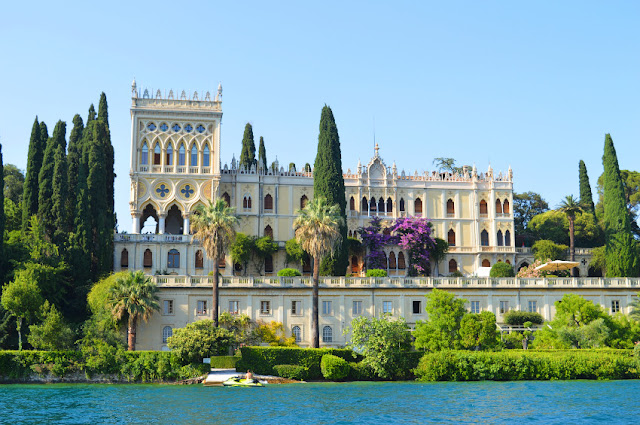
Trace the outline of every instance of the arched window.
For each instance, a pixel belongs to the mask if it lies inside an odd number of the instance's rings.
[[[508,258],[505,262],[505,263],[510,265],[511,264],[509,259]]]
[[[381,197],[378,202],[378,212],[383,213],[385,213],[385,203],[383,198]]]
[[[447,215],[449,216],[453,216],[455,213],[455,205],[453,200],[452,199],[448,199],[447,204]]]
[[[488,259],[484,259],[482,262],[482,267],[490,267],[491,265],[489,260]]]
[[[355,211],[355,201],[354,197],[351,197],[350,200],[349,204],[350,210],[351,211]]]
[[[449,273],[453,273],[457,271],[458,271],[458,267],[457,263],[455,259],[451,259],[448,264],[449,269]]]
[[[304,209],[306,207],[308,200],[307,196],[305,195],[303,195],[300,199],[300,209]]]
[[[264,236],[267,236],[273,239],[273,230],[271,226],[269,225],[267,225],[264,229]]]
[[[418,198],[415,200],[414,207],[414,213],[415,215],[422,214],[422,202],[420,198]]]
[[[173,165],[173,150],[172,143],[170,142],[167,147],[166,154],[166,161],[165,165],[169,165],[167,166]]]
[[[371,213],[376,212],[377,212],[377,203],[375,197],[372,197],[370,201],[369,210]]]
[[[486,229],[481,232],[481,246],[489,246],[489,235]]]
[[[159,143],[156,143],[154,149],[153,164],[156,165],[160,165],[161,163],[161,149]]]
[[[180,252],[175,249],[171,249],[168,253],[167,269],[168,268],[179,268],[180,266]]]
[[[363,197],[362,199],[361,206],[361,210],[364,214],[365,213],[367,212],[368,202],[366,197]]]
[[[504,245],[507,246],[511,246],[510,235],[510,231],[508,230],[506,230],[504,236]]]
[[[204,259],[202,250],[197,250],[195,254],[195,268],[198,269],[202,269],[203,267],[203,261]]]
[[[203,152],[203,165],[204,167],[208,167],[210,164],[210,151],[208,145],[205,145]]]
[[[150,249],[146,249],[144,252],[143,257],[143,267],[146,268],[151,268],[153,265],[152,257],[152,253]]]
[[[509,214],[510,212],[510,205],[508,200],[506,199],[505,198],[503,205],[503,213],[505,214]]]
[[[126,248],[121,251],[121,258],[120,265],[121,263],[121,268],[124,269],[128,268],[128,251]]]
[[[353,233],[352,230],[349,230],[348,235],[348,237],[353,237]]]
[[[398,266],[397,267],[397,268],[402,270],[406,269],[405,257],[404,256],[403,252],[399,252],[397,259]]]
[[[252,207],[252,201],[250,196],[245,196],[243,199],[243,208],[246,209],[251,209]]]
[[[311,271],[311,264],[309,256],[305,256],[303,259],[303,273],[310,273]]]
[[[496,199],[496,213],[498,214],[502,214],[502,204],[500,200],[498,199]]]
[[[480,211],[478,212],[482,215],[487,215],[488,213],[488,209],[487,202],[483,199],[484,200],[481,200],[479,205]]]
[[[391,198],[387,198],[387,212],[389,213],[393,211],[393,200],[392,202]]]
[[[301,328],[298,326],[293,326],[292,329],[292,335],[294,336],[296,344],[302,341],[301,336]]]
[[[195,143],[192,147],[190,157],[190,166],[193,167],[197,167],[198,165],[198,151],[196,146]]]
[[[178,165],[181,166],[185,166],[186,160],[186,152],[185,148],[184,143],[182,143],[179,148],[178,157]]]
[[[267,210],[272,210],[273,208],[273,199],[271,195],[269,194],[267,194],[264,199],[264,209]]]
[[[228,207],[232,206],[231,205],[230,199],[230,195],[226,192],[224,192],[222,196],[222,198]]]
[[[148,146],[146,140],[142,147],[140,162],[141,165],[148,165],[148,159],[149,151]]]
[[[405,212],[405,202],[403,198],[400,199],[399,208],[400,212]]]
[[[331,327],[329,326],[324,326],[322,332],[322,341],[325,343],[329,343],[333,342],[332,339],[333,332]]]
[[[389,268],[393,270],[397,268],[397,265],[395,253],[392,250],[389,254],[388,260]]]
[[[163,328],[162,335],[162,340],[163,344],[166,344],[168,342],[168,338],[172,336],[172,329],[170,326],[166,326]]]
[[[504,241],[502,231],[500,230],[498,230],[497,235],[497,246],[502,246],[504,245]]]
[[[351,273],[359,273],[359,266],[358,257],[356,256],[352,256],[351,259]]]
[[[264,263],[265,273],[273,273],[274,268],[273,265],[273,258],[271,255],[267,255],[265,258]]]
[[[456,246],[456,234],[455,230],[451,229],[449,229],[449,233],[447,233],[447,241],[449,244],[449,246]]]

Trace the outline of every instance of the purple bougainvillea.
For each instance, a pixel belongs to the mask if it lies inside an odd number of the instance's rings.
[[[384,246],[394,242],[392,236],[382,233],[382,220],[378,217],[373,217],[370,221],[370,226],[359,228],[358,231],[361,235],[363,246],[365,249],[365,263],[368,269],[387,269],[386,258],[385,254],[383,250]]]
[[[430,221],[424,218],[415,217],[397,218],[390,230],[395,234],[393,242],[397,244],[408,253],[409,260],[408,271],[408,276],[426,275],[430,273],[429,253],[435,246],[435,242],[431,235],[432,230]]]

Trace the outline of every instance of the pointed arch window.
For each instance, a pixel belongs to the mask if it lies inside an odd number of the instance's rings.
[[[392,250],[389,254],[388,261],[389,269],[391,269],[395,270],[397,267],[397,263],[395,254]]]
[[[308,200],[307,196],[305,195],[303,195],[300,199],[300,209],[304,209],[306,207]]]
[[[490,261],[488,259],[484,259],[481,264],[483,268],[484,267],[491,267]]]
[[[121,268],[123,269],[127,269],[128,267],[128,261],[129,257],[128,255],[128,251],[126,248],[121,251],[121,262],[120,260]]]
[[[169,166],[173,165],[173,150],[172,143],[170,142],[167,147],[166,154],[166,161],[165,165]]]
[[[397,260],[397,264],[398,264],[397,268],[402,270],[406,269],[406,267],[405,258],[403,252],[399,252],[398,255]]]
[[[264,209],[269,211],[273,210],[273,199],[271,195],[269,194],[267,194],[264,199]]]
[[[510,204],[508,200],[506,198],[503,203],[503,213],[505,214],[509,214],[510,212]]]
[[[497,235],[497,246],[504,246],[504,243],[503,234],[501,230],[498,230]]]
[[[205,167],[209,167],[210,165],[210,151],[208,145],[205,145],[203,152],[203,166]]]
[[[141,153],[140,164],[143,165],[148,165],[149,155],[149,151],[148,146],[146,141],[145,141],[142,147]]]
[[[368,205],[368,201],[366,197],[363,197],[362,199],[361,206],[361,210],[364,214],[365,213],[369,210],[367,209]]]
[[[502,204],[500,200],[498,198],[496,201],[496,213],[498,214],[502,214]]]
[[[179,268],[180,266],[180,253],[176,249],[172,249],[168,252],[167,263],[167,268]]]
[[[243,209],[251,209],[252,207],[252,201],[251,196],[244,196],[243,201]]]
[[[264,266],[265,270],[265,273],[273,273],[274,269],[273,263],[273,259],[272,255],[267,255],[264,260],[265,262]]]
[[[487,203],[484,199],[480,201],[479,208],[479,213],[482,215],[487,215],[488,213],[488,208]]]
[[[264,229],[264,236],[266,237],[270,237],[272,240],[273,238],[273,230],[271,226],[269,225],[267,225]]]
[[[355,211],[355,200],[353,196],[351,197],[350,198],[349,207],[350,211]]]
[[[486,229],[481,232],[481,246],[489,246],[489,235]]]
[[[448,245],[451,246],[455,246],[456,244],[456,238],[455,231],[452,229],[451,228],[448,232]]]
[[[453,200],[452,199],[448,199],[447,202],[447,216],[454,216],[455,214],[455,204]]]
[[[143,255],[143,267],[146,268],[150,268],[153,266],[152,253],[150,249],[146,249]]]
[[[405,201],[402,197],[400,200],[399,207],[400,212],[405,212]]]
[[[448,267],[449,265],[449,273],[453,273],[457,271],[458,271],[458,267],[457,263],[455,259],[451,259],[449,262]]]
[[[507,246],[511,246],[511,242],[510,231],[508,230],[506,230],[504,236],[504,245]]]
[[[226,192],[224,192],[222,196],[222,198],[228,207],[232,206],[231,205],[230,199],[230,195]]]
[[[185,148],[184,143],[182,143],[179,148],[178,157],[178,165],[181,166],[185,166],[186,160],[186,152]]]
[[[381,197],[378,202],[378,212],[381,213],[385,213],[385,203],[383,198]]]
[[[153,163],[155,165],[160,165],[161,163],[161,149],[159,143],[156,143],[154,148]]]
[[[422,201],[420,198],[416,198],[416,199],[414,203],[414,213],[415,215],[422,214]]]
[[[204,263],[203,251],[201,250],[197,250],[195,254],[195,268],[198,269],[203,269],[203,261]]]
[[[192,146],[190,157],[190,166],[193,167],[197,167],[198,165],[198,151],[196,146],[194,145]]]
[[[370,213],[378,212],[377,211],[377,203],[375,197],[372,197],[370,201],[369,208]]]
[[[386,211],[387,213],[391,213],[393,210],[393,203],[391,199],[392,198],[388,198],[387,200],[386,207]]]

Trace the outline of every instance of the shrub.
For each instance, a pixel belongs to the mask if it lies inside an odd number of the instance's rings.
[[[229,331],[223,328],[216,328],[213,324],[213,320],[201,320],[189,324],[184,328],[175,329],[172,336],[168,338],[168,345],[176,354],[180,359],[183,364],[192,363],[202,363],[202,358],[227,354],[230,346],[233,341],[233,334]]]
[[[322,356],[321,363],[321,372],[325,379],[336,381],[343,380],[348,376],[349,372],[349,365],[347,361],[342,358],[330,354],[326,354]]]
[[[234,356],[214,356],[210,358],[210,367],[213,368],[228,369],[235,368],[236,364],[240,357]]]
[[[387,277],[387,273],[386,270],[380,269],[370,269],[366,271],[366,277]]]
[[[308,368],[303,366],[295,365],[275,365],[274,369],[277,375],[284,378],[296,380],[303,380],[307,379],[308,373]]]
[[[448,275],[451,277],[464,277],[464,275],[460,270],[456,270]]]
[[[502,262],[496,262],[491,268],[490,273],[490,277],[494,278],[505,277],[514,277],[515,275],[513,267],[509,264]]]
[[[534,252],[534,257],[536,260],[545,261],[546,259],[557,260],[564,260],[565,258],[568,247],[567,245],[557,244],[550,240],[546,240],[542,239],[535,242],[532,247],[532,251]]]
[[[504,323],[513,326],[524,326],[525,322],[529,322],[540,325],[543,324],[544,320],[543,316],[536,312],[528,312],[511,310],[504,314]]]
[[[278,271],[277,276],[290,277],[301,276],[301,274],[299,270],[292,268],[285,268]]]

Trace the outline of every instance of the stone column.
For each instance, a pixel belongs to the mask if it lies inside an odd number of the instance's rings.
[[[132,233],[137,234],[139,234],[141,229],[141,222],[140,224],[141,213],[139,212],[134,212],[130,215],[132,215],[132,221],[133,219],[132,228]]]
[[[162,214],[160,214],[158,215],[159,219],[158,228],[158,234],[164,234],[165,232],[165,225],[166,213]]]
[[[185,235],[189,235],[190,233],[190,214],[188,213],[184,213],[183,216],[183,234]]]

